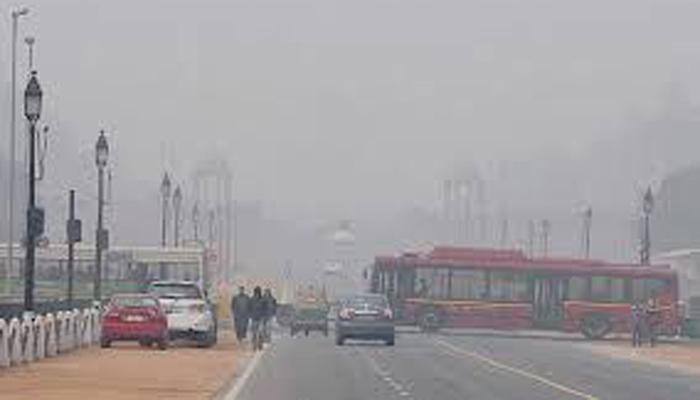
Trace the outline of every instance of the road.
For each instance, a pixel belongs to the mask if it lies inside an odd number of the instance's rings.
[[[480,400],[541,399],[696,400],[700,398],[700,378],[667,369],[593,354],[582,341],[533,338],[497,337],[482,335],[444,335],[401,334],[394,348],[368,343],[351,343],[342,347],[335,346],[330,338],[314,335],[309,337],[281,338],[265,353],[239,393],[238,400],[270,399],[309,400],[335,399],[340,400],[377,399],[426,400],[476,399]]]

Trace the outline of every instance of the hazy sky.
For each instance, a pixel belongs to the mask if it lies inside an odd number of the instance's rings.
[[[336,0],[161,1],[133,0],[105,1],[46,0],[25,2],[33,11],[22,23],[21,33],[37,35],[37,64],[46,95],[46,121],[56,129],[53,141],[63,142],[63,161],[80,170],[79,148],[91,166],[91,150],[99,127],[111,133],[117,177],[121,182],[139,180],[144,184],[121,186],[140,191],[155,188],[166,165],[182,178],[197,160],[219,153],[234,165],[240,197],[263,200],[281,215],[315,212],[335,216],[357,213],[382,214],[403,206],[435,202],[439,177],[456,165],[469,162],[527,161],[546,153],[565,159],[585,153],[590,145],[621,135],[628,116],[658,108],[660,94],[670,81],[697,89],[700,63],[700,2],[671,0],[569,0],[344,1]],[[9,7],[17,2],[1,1],[0,72],[7,78]],[[52,180],[63,183],[77,178],[53,170]],[[24,63],[25,45],[19,48]],[[75,147],[75,160],[67,155]],[[7,147],[4,133],[0,146]]]

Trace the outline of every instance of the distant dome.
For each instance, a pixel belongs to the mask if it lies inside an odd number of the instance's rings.
[[[347,230],[341,230],[336,231],[332,234],[331,239],[335,244],[355,244],[355,235],[351,232]]]

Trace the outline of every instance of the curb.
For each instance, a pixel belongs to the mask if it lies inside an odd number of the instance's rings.
[[[219,389],[215,395],[212,398],[216,400],[235,400],[238,396],[260,361],[263,355],[267,352],[267,348],[265,348],[261,351],[255,352],[252,356],[246,357],[244,364],[245,366],[241,375],[234,373],[225,385]]]

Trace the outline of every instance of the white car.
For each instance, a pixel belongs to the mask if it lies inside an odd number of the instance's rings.
[[[149,284],[148,293],[158,298],[167,316],[168,330],[170,339],[177,339],[182,338],[196,341],[201,347],[211,347],[217,342],[217,322],[212,306],[197,283],[186,281],[156,281]]]

